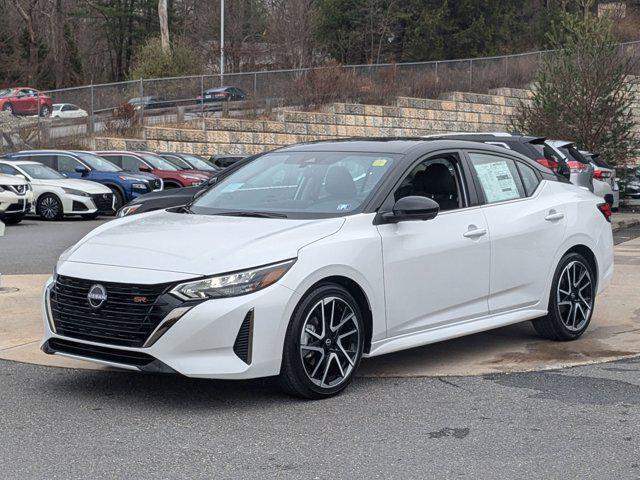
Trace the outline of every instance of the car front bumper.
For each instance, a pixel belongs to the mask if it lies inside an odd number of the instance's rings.
[[[92,342],[56,333],[49,296],[53,281],[49,278],[44,291],[42,312],[45,332],[41,347],[45,353],[61,355],[90,361],[118,368],[143,371],[173,371],[191,377],[226,379],[245,379],[277,375],[280,370],[284,339],[288,322],[299,299],[299,295],[288,288],[277,284],[249,295],[205,301],[192,307],[149,347],[131,348],[104,343]],[[248,336],[249,355],[239,354],[234,349],[241,334]],[[127,355],[134,356],[139,355],[148,356],[149,362],[143,365],[136,359],[128,359]],[[251,315],[251,328],[249,334],[240,330]]]

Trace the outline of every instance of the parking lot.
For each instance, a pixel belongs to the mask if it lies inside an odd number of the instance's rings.
[[[640,424],[640,362],[632,357],[617,361],[549,371],[453,376],[375,375],[356,378],[352,386],[340,396],[320,402],[306,402],[284,397],[272,379],[238,382],[198,380],[175,376],[50,367],[0,360],[0,407],[5,413],[0,421],[0,464],[5,478],[76,478],[99,475],[115,478],[302,478],[443,478],[466,477],[483,478],[552,477],[560,471],[568,478],[638,478],[640,467],[637,431]],[[46,223],[28,218],[2,238],[3,272],[9,278],[16,274],[49,274],[58,254],[91,229],[109,220]],[[640,226],[616,231],[616,241],[627,253],[615,257],[625,265],[640,262]],[[518,326],[465,338],[465,349],[478,350],[493,336],[534,335]],[[460,340],[432,346],[438,351],[457,350],[460,363],[470,361],[456,347]],[[41,246],[28,241],[46,227]],[[395,355],[395,364],[407,362],[407,358]]]

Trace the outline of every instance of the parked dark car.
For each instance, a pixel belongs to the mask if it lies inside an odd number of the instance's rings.
[[[203,92],[204,95],[199,95],[197,98],[199,103],[223,102],[226,101],[241,101],[246,99],[247,95],[244,91],[239,88],[230,86],[221,87],[208,89]]]
[[[497,133],[446,134],[433,136],[439,138],[472,141],[498,146],[521,153],[531,159],[536,161],[563,177],[569,180],[571,174],[571,170],[565,160],[547,143],[545,138],[539,137],[513,134],[501,132]]]
[[[207,189],[229,174],[235,171],[259,156],[254,155],[237,162],[229,168],[222,170],[215,176],[211,178],[200,186],[170,189],[159,192],[153,192],[133,200],[119,210],[118,215],[120,217],[152,211],[185,205],[191,202],[198,193]]]
[[[227,168],[246,157],[238,155],[214,155],[209,158],[209,162],[217,166],[222,169]]]
[[[184,170],[197,170],[216,173],[222,170],[222,168],[197,155],[193,154],[178,152],[156,152],[156,156],[157,154],[177,167]]]
[[[128,103],[133,106],[137,109],[154,109],[165,108],[175,106],[175,102],[166,100],[160,97],[154,96],[146,96],[144,97],[137,97],[130,99]]]

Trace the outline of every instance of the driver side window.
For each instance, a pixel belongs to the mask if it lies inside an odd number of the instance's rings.
[[[438,202],[441,211],[455,210],[464,206],[464,197],[460,187],[459,160],[456,154],[448,154],[444,156],[433,157],[414,167],[394,193],[395,201],[408,196],[423,196]]]
[[[57,156],[58,164],[58,170],[62,172],[75,172],[76,167],[84,167],[80,162],[73,158],[68,156]]]

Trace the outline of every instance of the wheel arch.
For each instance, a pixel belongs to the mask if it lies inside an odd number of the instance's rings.
[[[365,338],[364,353],[369,353],[371,346],[373,331],[373,317],[371,309],[371,304],[364,290],[360,284],[351,278],[343,275],[330,275],[317,281],[307,289],[301,298],[304,298],[310,292],[320,285],[330,283],[336,284],[345,288],[355,299],[363,315],[363,320],[365,331]]]
[[[590,265],[593,270],[595,277],[594,281],[596,286],[598,285],[599,273],[599,268],[597,260],[595,254],[591,248],[586,245],[582,244],[576,244],[570,248],[563,254],[561,258],[562,258],[568,254],[577,253],[581,255],[588,261]]]
[[[119,191],[123,198],[123,201],[126,203],[128,197],[127,196],[125,191],[122,186],[117,184],[118,183],[108,182],[109,181],[102,183],[103,182],[99,182],[109,188],[113,188]]]

